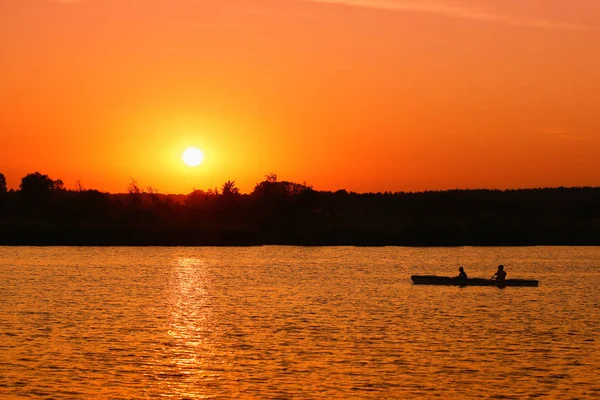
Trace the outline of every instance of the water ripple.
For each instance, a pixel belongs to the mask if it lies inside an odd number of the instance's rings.
[[[210,399],[238,398],[367,399],[424,397],[455,398],[597,398],[600,394],[600,354],[597,339],[600,335],[600,248],[454,248],[450,249],[254,247],[250,248],[0,248],[0,398],[141,398]],[[541,278],[540,288],[440,287],[414,287],[407,278],[414,273],[454,274],[457,264],[465,265],[471,276],[490,276],[500,259],[508,267],[512,276]]]

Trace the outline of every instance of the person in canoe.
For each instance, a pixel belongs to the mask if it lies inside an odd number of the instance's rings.
[[[459,276],[458,274],[457,279],[463,280],[467,280],[468,278],[468,277],[462,266],[460,267],[459,268]]]
[[[499,281],[504,281],[506,277],[507,274],[505,270],[504,272],[504,266],[499,264],[497,272],[492,276],[492,279],[495,279]]]

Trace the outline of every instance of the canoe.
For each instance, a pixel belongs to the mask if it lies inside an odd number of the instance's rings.
[[[501,281],[479,278],[459,279],[455,277],[447,277],[431,275],[412,275],[411,279],[415,285],[442,285],[465,286],[495,286],[499,287],[514,286],[537,287],[539,283],[538,280],[516,279],[508,279]]]

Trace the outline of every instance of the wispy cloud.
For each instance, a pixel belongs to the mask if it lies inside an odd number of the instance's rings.
[[[484,9],[471,7],[457,6],[440,1],[414,0],[321,0],[303,0],[308,2],[377,9],[397,11],[429,13],[447,16],[448,17],[473,20],[487,21],[500,24],[538,28],[568,30],[588,30],[589,26],[574,23],[560,22],[543,19],[531,18],[521,18],[492,12]]]
[[[537,133],[546,137],[555,139],[571,141],[586,142],[596,142],[598,139],[574,130],[565,129],[561,128],[541,128],[536,130],[536,134]]]

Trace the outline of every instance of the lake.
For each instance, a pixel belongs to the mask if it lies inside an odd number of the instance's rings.
[[[425,397],[452,398],[517,398],[592,399],[600,396],[600,247],[460,247],[456,248],[356,247],[225,247],[0,247],[0,398],[86,399],[90,398],[259,399],[380,399]],[[471,277],[491,277],[499,263],[504,264],[509,278],[539,278],[540,287],[466,287],[414,286],[409,279],[411,274],[457,275],[460,264]]]

